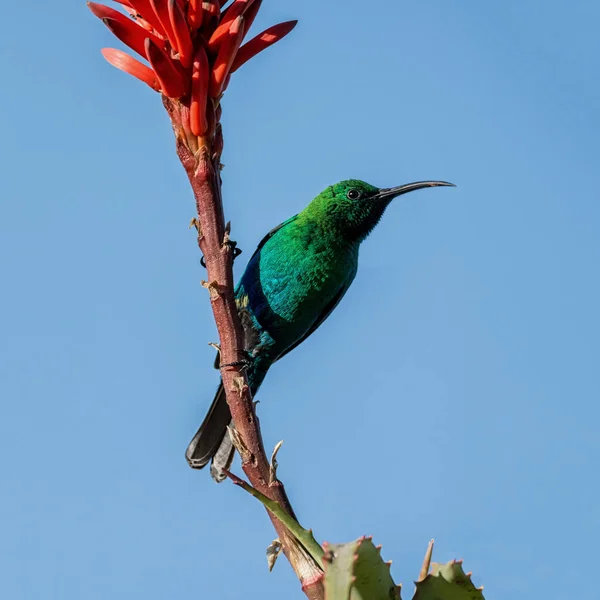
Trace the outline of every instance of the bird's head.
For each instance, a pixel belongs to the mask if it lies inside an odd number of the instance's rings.
[[[393,199],[409,192],[425,188],[443,186],[455,186],[451,183],[440,181],[425,181],[411,183],[391,188],[378,188],[360,180],[345,180],[327,188],[306,209],[329,225],[346,238],[352,241],[360,242],[365,239],[379,221],[388,205]]]

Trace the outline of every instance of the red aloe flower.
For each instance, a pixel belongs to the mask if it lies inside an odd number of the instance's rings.
[[[145,39],[145,53],[160,83],[163,94],[171,98],[178,98],[182,97],[187,93],[187,89],[189,82],[184,73],[178,68],[177,63],[149,38]]]
[[[153,70],[127,54],[119,50],[111,48],[105,48],[101,50],[104,58],[112,65],[121,70],[128,73],[142,81],[157,91],[160,91],[160,85]]]
[[[229,82],[231,75],[251,58],[289,33],[297,23],[293,21],[273,26],[243,45],[242,44],[262,4],[262,0],[234,0],[226,6],[228,0],[115,0],[125,12],[93,2],[87,3],[93,14],[102,20],[115,36],[150,64],[145,64],[119,50],[109,48],[103,49],[102,54],[110,64],[134,76],[165,96],[177,109],[170,110],[171,118],[176,111],[183,130],[199,138],[208,136],[213,140],[220,116],[220,99]]]
[[[208,129],[208,125],[206,115],[206,107],[208,98],[209,74],[209,68],[208,59],[204,47],[200,45],[194,58],[192,76],[192,85],[190,109],[190,128],[193,134],[199,136]]]
[[[231,26],[238,17],[243,16],[245,12],[252,4],[254,0],[235,0],[232,5],[222,13],[220,25],[216,29],[208,41],[209,50],[214,51],[218,50],[220,46],[228,35],[229,35]]]
[[[239,16],[230,24],[227,36],[224,38],[218,49],[218,54],[211,73],[211,80],[209,88],[209,95],[214,98],[218,97],[221,93],[234,59],[241,44],[243,36],[243,17]]]
[[[263,50],[272,45],[287,35],[296,25],[298,21],[289,21],[270,27],[242,46],[237,53],[230,71],[233,73],[254,56]]]
[[[169,0],[168,5],[168,11],[173,30],[176,45],[178,50],[180,62],[184,68],[190,68],[192,64],[193,52],[194,50],[191,35],[186,21],[186,17],[179,3],[175,0]]]
[[[199,29],[202,24],[204,13],[203,4],[202,0],[189,0],[188,8],[187,13],[187,21],[192,29]]]

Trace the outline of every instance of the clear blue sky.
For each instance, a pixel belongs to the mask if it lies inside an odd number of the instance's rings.
[[[437,561],[463,557],[489,598],[591,598],[589,587],[600,528],[599,356],[600,352],[600,204],[598,196],[600,74],[599,3],[526,0],[485,3],[468,0],[379,1],[266,0],[257,26],[298,17],[301,24],[289,38],[238,73],[224,99],[226,211],[244,253],[236,264],[237,276],[262,235],[336,180],[357,176],[382,187],[428,178],[452,180],[459,188],[418,192],[395,203],[363,248],[357,281],[335,313],[316,335],[273,369],[259,395],[264,436],[269,447],[284,438],[279,470],[301,519],[321,539],[337,542],[372,533],[409,599],[427,541],[435,536]],[[260,506],[229,484],[218,486],[186,466],[184,451],[218,383],[209,342],[216,338],[194,236],[187,228],[194,205],[158,95],[104,63],[98,50],[116,43],[81,2],[47,2],[7,3],[0,45],[3,92],[0,98],[1,217],[0,222],[0,447],[2,482],[0,501],[0,596],[17,600],[214,598],[220,600],[302,598],[292,572],[284,560],[269,575],[263,552],[274,536]]]

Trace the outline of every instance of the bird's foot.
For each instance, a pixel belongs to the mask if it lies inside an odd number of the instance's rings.
[[[233,255],[233,262],[242,252],[242,250],[237,247],[237,242],[230,240],[229,240],[223,244],[227,246],[232,249]],[[206,268],[206,264],[203,255],[200,260],[201,265],[205,268]]]
[[[226,245],[231,248],[231,249],[233,253],[233,260],[234,260],[243,252],[241,249],[237,247],[237,242],[235,241],[231,241],[226,242]]]
[[[231,367],[240,367],[247,368],[251,366],[251,361],[247,359],[244,359],[240,361],[235,361],[230,363],[220,364],[219,367],[221,369]]]
[[[219,369],[231,367],[242,367],[245,369],[249,368],[252,364],[252,356],[248,352],[244,350],[243,353],[244,357],[242,360],[229,363],[224,363],[219,364]]]

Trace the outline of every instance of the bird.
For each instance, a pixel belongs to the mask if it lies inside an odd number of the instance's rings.
[[[235,290],[235,301],[244,332],[247,376],[251,394],[255,395],[272,365],[290,352],[314,333],[330,315],[347,292],[357,273],[360,246],[376,226],[393,199],[413,191],[425,188],[456,185],[443,181],[421,181],[390,188],[379,188],[361,180],[349,179],[330,186],[314,198],[306,208],[271,230],[261,241],[251,258]],[[194,469],[201,469],[211,462],[210,474],[217,483],[223,481],[234,457],[234,448],[227,429],[232,422],[222,380],[205,418],[186,450],[187,463]],[[219,354],[214,367],[219,368]]]

